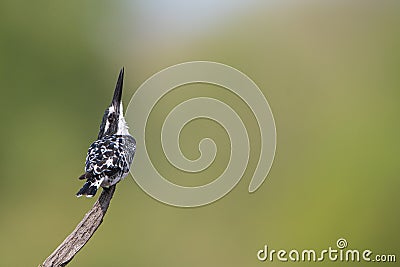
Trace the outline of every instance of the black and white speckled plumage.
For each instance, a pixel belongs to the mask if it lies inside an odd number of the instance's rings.
[[[85,173],[78,178],[81,179],[87,179],[87,181],[77,194],[78,197],[84,195],[91,197],[95,195],[99,187],[108,187],[117,183],[125,177],[128,173],[135,153],[136,145],[135,139],[129,134],[127,125],[123,116],[123,109],[121,101],[123,78],[124,71],[122,69],[119,76],[111,105],[107,108],[103,117],[98,136],[98,140],[92,143],[88,150],[85,167]]]
[[[129,172],[129,166],[132,161],[133,157],[129,157],[131,153],[127,152],[128,148],[134,153],[135,147],[135,143],[134,139],[130,136],[112,135],[114,136],[107,136],[100,140],[95,141],[89,148],[86,160],[85,171],[92,173],[96,175],[100,175],[106,172],[114,169],[119,172],[124,173]],[[112,185],[113,183],[106,185],[107,186]]]
[[[108,187],[117,183],[125,177],[129,172],[129,168],[133,160],[136,144],[136,143],[133,137],[129,135],[124,136],[122,135],[114,135],[110,136],[107,136],[92,143],[88,150],[85,167],[85,174],[80,177],[80,179],[87,179],[86,187],[84,186],[77,194],[81,195],[88,190],[88,196],[94,195],[99,186]]]

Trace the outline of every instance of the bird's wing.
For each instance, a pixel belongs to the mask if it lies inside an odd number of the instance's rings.
[[[113,136],[108,136],[104,138],[96,141],[92,143],[88,150],[85,169],[86,173],[91,173],[94,175],[99,175],[103,173],[107,174],[109,176],[114,174],[119,171],[124,170],[125,166],[124,165],[125,160],[124,157],[124,140],[121,138]]]

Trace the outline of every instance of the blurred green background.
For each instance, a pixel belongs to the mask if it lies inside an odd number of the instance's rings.
[[[400,4],[394,1],[255,1],[206,1],[0,1],[0,76],[1,98],[0,165],[1,173],[0,266],[38,266],[76,226],[96,199],[77,199],[74,195],[82,184],[77,178],[83,170],[87,147],[96,137],[103,112],[110,101],[119,69],[126,67],[124,99],[125,105],[142,82],[165,67],[192,60],[216,61],[235,67],[253,79],[267,98],[274,114],[277,130],[277,149],[274,164],[264,184],[253,195],[246,192],[259,152],[256,126],[247,108],[230,94],[211,87],[208,92],[236,107],[238,113],[250,118],[246,124],[253,140],[251,161],[242,180],[230,194],[211,205],[188,209],[172,207],[156,201],[144,193],[130,176],[118,185],[112,204],[100,229],[68,266],[288,266],[304,266],[305,263],[259,262],[255,254],[266,244],[273,249],[326,249],[342,237],[346,238],[350,248],[400,256],[399,233],[400,217],[399,213],[400,89]],[[229,143],[225,132],[215,123],[200,120],[187,126],[182,135],[183,151],[189,158],[198,157],[197,140],[213,136],[220,152],[212,169],[193,178],[168,167],[159,147],[152,145],[151,153],[160,170],[172,181],[193,185],[211,181],[225,168]],[[187,86],[171,93],[159,104],[160,119],[174,105],[196,94],[196,86]],[[338,266],[343,263],[325,260],[324,266]],[[150,138],[159,143],[159,133],[153,132]],[[154,129],[160,128],[155,119]]]

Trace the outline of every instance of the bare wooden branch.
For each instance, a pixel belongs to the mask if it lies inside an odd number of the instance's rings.
[[[109,206],[111,200],[115,191],[115,185],[107,189],[103,189],[103,190],[100,196],[93,206],[91,210],[88,211],[82,220],[73,231],[57,248],[39,267],[62,267],[67,265],[80,250],[89,240],[95,232],[102,222],[105,215]]]

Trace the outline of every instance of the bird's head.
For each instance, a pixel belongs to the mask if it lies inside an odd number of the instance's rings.
[[[114,92],[113,98],[110,106],[106,109],[100,126],[100,130],[98,136],[98,140],[106,136],[109,136],[117,134],[122,134],[120,135],[128,134],[128,127],[125,121],[123,114],[123,108],[121,99],[122,95],[123,84],[124,72],[124,68],[122,68],[120,72]]]

